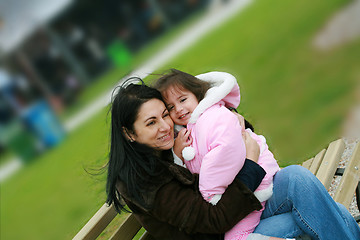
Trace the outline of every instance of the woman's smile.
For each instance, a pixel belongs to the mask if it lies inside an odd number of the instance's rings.
[[[170,133],[169,133],[165,135],[159,138],[159,139],[163,141],[167,140],[169,140],[167,139],[171,137]]]
[[[139,143],[147,145],[157,149],[163,150],[167,150],[173,147],[174,143],[174,139],[173,122],[170,117],[169,113],[165,106],[163,102],[157,99],[152,99],[142,104],[139,110],[136,121],[134,123],[134,129],[135,133],[131,134],[132,139]]]

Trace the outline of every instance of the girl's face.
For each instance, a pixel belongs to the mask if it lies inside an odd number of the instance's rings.
[[[134,133],[129,133],[129,137],[133,140],[139,143],[144,144],[159,150],[167,150],[173,147],[174,143],[174,133],[173,128],[174,124],[169,115],[169,113],[163,102],[158,99],[151,99],[143,104],[140,108],[136,121],[134,123]]]
[[[197,106],[198,105],[198,101],[195,95],[191,92],[185,89],[182,89],[176,86],[171,86],[163,92],[164,99],[166,103],[167,108],[174,123],[180,125],[185,125],[188,123],[192,113]]]

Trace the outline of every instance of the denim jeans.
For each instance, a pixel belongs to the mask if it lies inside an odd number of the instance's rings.
[[[328,193],[321,182],[309,171],[302,166],[289,166],[279,171],[274,178],[274,184],[273,195],[267,202],[259,224],[253,232],[269,236],[284,238],[292,238],[302,235],[306,235],[312,239],[330,240],[347,239],[349,240],[360,239],[360,228],[352,216],[344,206],[335,202]]]

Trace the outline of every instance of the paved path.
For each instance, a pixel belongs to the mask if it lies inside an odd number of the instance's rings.
[[[141,78],[144,78],[161,67],[189,47],[195,43],[202,37],[219,26],[231,17],[238,13],[251,3],[253,0],[232,0],[223,5],[218,1],[214,1],[214,3],[199,21],[187,29],[178,37],[173,41],[138,68],[127,76],[120,80],[119,83],[130,76],[137,76]],[[100,96],[90,104],[75,115],[71,117],[63,124],[66,131],[70,132],[75,129],[100,111],[110,103],[112,90]],[[0,183],[11,176],[23,166],[22,162],[18,159],[14,159],[5,166],[0,169]]]
[[[323,50],[327,50],[340,45],[344,44],[360,37],[360,0],[353,0],[352,2],[339,11],[331,18],[320,32],[316,36],[313,43],[316,48]]]

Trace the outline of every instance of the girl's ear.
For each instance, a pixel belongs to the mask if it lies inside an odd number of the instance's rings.
[[[135,140],[135,134],[128,130],[127,128],[123,127],[122,128],[124,136],[129,140],[127,141],[134,142]]]

